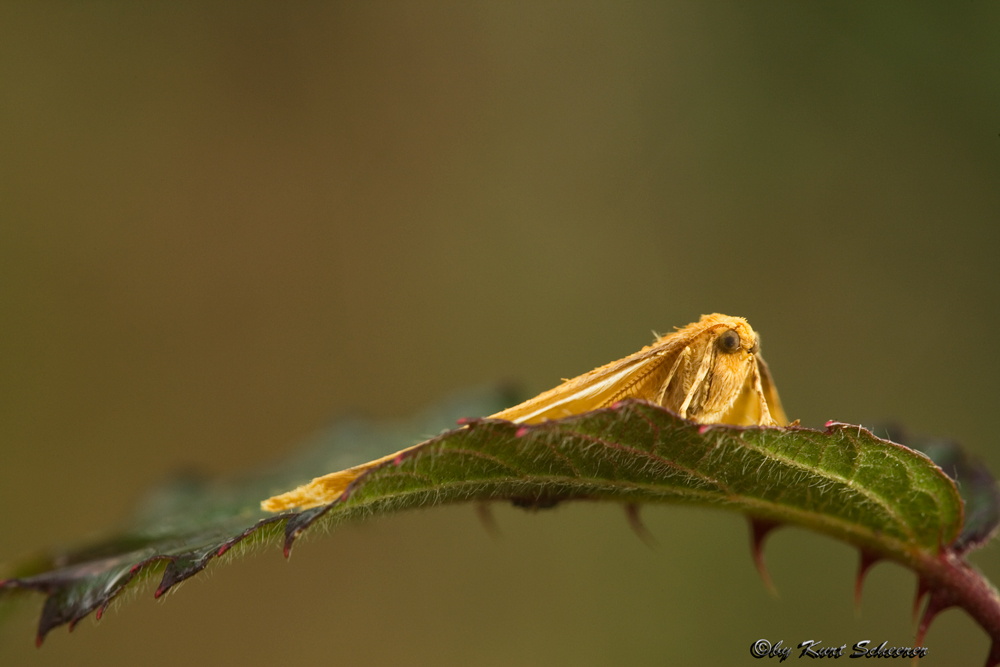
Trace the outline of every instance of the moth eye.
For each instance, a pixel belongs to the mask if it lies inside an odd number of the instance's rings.
[[[734,330],[728,330],[719,337],[719,345],[722,350],[728,352],[735,352],[740,348],[741,340],[738,333]]]
[[[760,340],[759,335],[755,335],[754,343],[750,349],[749,352],[754,355],[758,353],[760,349]]]

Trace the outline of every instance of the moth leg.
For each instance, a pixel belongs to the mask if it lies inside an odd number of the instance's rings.
[[[713,361],[713,355],[711,350],[706,350],[703,356],[702,361],[690,388],[678,412],[682,418],[687,418],[687,411],[697,391],[700,387],[708,373]]]
[[[753,382],[753,390],[757,396],[760,412],[759,425],[778,426],[777,422],[771,416],[765,396],[763,388],[760,374],[756,359],[754,359],[752,364]]]
[[[685,358],[685,354],[678,354],[677,358],[663,383],[661,388],[657,395],[655,402],[658,405],[665,406],[666,394],[669,386],[681,362]]]

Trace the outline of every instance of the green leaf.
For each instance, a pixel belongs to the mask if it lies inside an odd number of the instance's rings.
[[[335,503],[303,511],[270,516],[259,509],[259,501],[314,477],[387,453],[466,414],[489,414],[504,407],[506,396],[486,393],[466,402],[451,404],[406,426],[377,427],[354,421],[335,427],[299,458],[265,474],[219,485],[189,477],[152,496],[129,526],[118,535],[89,547],[34,560],[0,585],[0,593],[33,588],[48,595],[39,625],[38,642],[56,625],[75,622],[96,609],[98,613],[134,579],[164,569],[156,595],[200,571],[212,560],[244,540],[284,536],[286,554],[299,534],[318,521],[334,523],[375,514],[448,503],[502,501],[538,508],[577,498],[627,503],[680,502],[734,509],[761,521],[801,525],[855,544],[871,557],[892,558],[916,570],[932,591],[940,588],[937,564],[963,531],[963,502],[953,481],[924,454],[876,437],[862,427],[831,423],[825,432],[796,427],[783,428],[699,426],[650,403],[629,400],[610,408],[531,426],[478,418],[425,442],[355,480]]]
[[[954,483],[923,455],[899,445],[879,440],[860,427],[836,425],[825,433],[801,428],[784,429],[694,425],[663,409],[643,402],[627,401],[617,407],[532,426],[520,426],[506,422],[479,420],[432,440],[356,481],[340,501],[303,513],[293,521],[293,531],[325,514],[340,518],[434,504],[475,500],[513,499],[524,505],[547,505],[569,499],[613,500],[632,503],[677,502],[723,506],[766,519],[803,525],[883,552],[936,551],[939,545],[948,545],[958,536],[962,523],[962,502]]]
[[[299,454],[261,473],[228,481],[212,481],[188,473],[150,494],[122,529],[104,540],[77,548],[38,555],[18,564],[0,584],[0,599],[31,589],[46,594],[36,640],[39,644],[50,629],[66,623],[72,625],[95,610],[99,618],[113,599],[133,581],[164,571],[156,592],[157,598],[173,585],[199,572],[213,559],[246,540],[278,539],[288,514],[277,516],[261,510],[260,500],[307,481],[320,474],[362,463],[408,444],[416,443],[455,425],[460,418],[496,412],[516,402],[508,389],[494,388],[470,392],[432,408],[410,420],[375,424],[358,418],[342,419],[307,443]]]
[[[982,462],[971,455],[955,441],[934,437],[912,434],[898,424],[873,427],[872,433],[884,433],[888,439],[924,453],[952,479],[956,482],[965,503],[965,518],[962,532],[952,547],[957,552],[966,552],[984,545],[994,536],[1000,524],[1000,491],[996,480]]]

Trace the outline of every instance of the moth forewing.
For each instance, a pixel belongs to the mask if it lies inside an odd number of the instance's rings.
[[[604,407],[626,398],[635,397],[651,400],[665,380],[669,382],[669,373],[675,368],[680,347],[674,340],[662,340],[624,359],[609,364],[572,379],[523,403],[495,414],[490,417],[520,423],[537,423],[547,420],[556,419]]]
[[[759,352],[755,354],[756,365],[760,376],[761,386],[766,405],[774,422],[780,426],[788,425],[788,420],[780,400],[776,386],[767,364]]]

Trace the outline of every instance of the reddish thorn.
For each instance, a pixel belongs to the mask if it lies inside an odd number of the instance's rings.
[[[824,427],[828,428],[836,424],[837,422],[834,420],[829,420],[825,423]]]
[[[995,640],[991,646],[990,653],[985,664],[985,667],[995,667],[1000,664],[1000,645]]]
[[[230,549],[232,545],[230,544],[224,544],[218,549],[217,553],[217,557],[221,557],[223,555]]]
[[[130,570],[130,575],[134,575],[140,568],[142,564],[135,564]]]
[[[752,550],[753,561],[765,587],[771,595],[777,597],[778,593],[766,566],[763,555],[763,545],[766,538],[771,531],[783,524],[779,522],[749,516],[751,530]]]
[[[917,632],[915,646],[919,647],[923,645],[923,641],[932,622],[939,613],[954,605],[943,597],[943,595],[935,591],[930,594],[928,602],[920,622]]]
[[[617,409],[622,405],[622,401],[617,401],[608,406],[612,409]]]
[[[399,453],[393,460],[393,462],[394,466],[398,466],[402,463],[403,459],[403,455]]]
[[[44,640],[44,636],[40,634],[36,636],[36,638],[35,642],[36,648],[40,648],[42,645]]]
[[[73,632],[77,624],[79,619],[74,618],[69,622],[68,627],[68,632],[71,633]]]
[[[924,597],[929,593],[929,587],[923,578],[918,578],[918,585],[913,604],[912,613],[912,619],[913,623],[917,622],[919,610]]]
[[[642,521],[640,514],[640,506],[636,503],[625,503],[625,509],[626,517],[630,527],[637,536],[647,547],[652,548],[657,547],[657,542],[655,538]]]
[[[476,504],[476,513],[481,523],[490,536],[495,539],[499,537],[500,533],[491,507],[488,503],[482,502]]]
[[[874,554],[864,549],[860,549],[860,557],[858,570],[856,576],[854,594],[855,614],[860,615],[862,597],[864,581],[868,570],[876,563],[882,559],[881,555]]]
[[[103,603],[96,611],[95,618],[96,622],[101,620],[105,611],[107,607],[107,603]]]
[[[517,429],[517,430],[514,436],[519,438],[523,436],[529,432],[530,428],[526,426],[522,426]]]
[[[703,434],[707,432],[711,428],[710,425],[705,424],[707,425],[703,425],[699,426],[698,431],[699,434]]]
[[[294,541],[298,534],[297,532],[287,537],[283,549],[284,558],[288,559],[290,556],[291,549],[293,545]]]
[[[471,418],[467,418],[463,417],[464,418],[459,418],[456,423],[459,425],[464,425],[468,424],[471,420]]]

